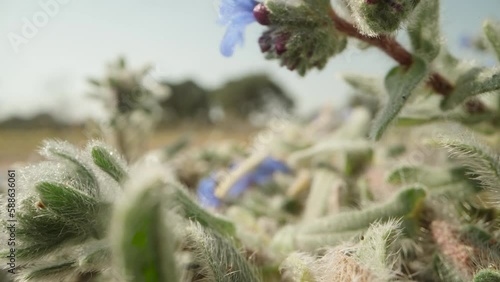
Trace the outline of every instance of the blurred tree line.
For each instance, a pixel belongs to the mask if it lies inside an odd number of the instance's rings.
[[[234,119],[242,121],[247,121],[255,114],[271,115],[276,111],[292,112],[295,105],[294,99],[279,85],[266,74],[253,74],[230,81],[218,88],[212,90],[204,88],[195,82],[191,80],[178,83],[162,82],[171,89],[170,96],[160,103],[165,113],[163,123],[168,124],[174,122],[187,120],[199,122],[214,122],[220,119]]]
[[[158,82],[169,90],[169,94],[158,101],[163,111],[160,126],[174,125],[180,122],[189,122],[210,124],[221,120],[248,121],[254,114],[267,115],[271,116],[277,111],[292,113],[296,103],[290,94],[266,74],[259,73],[238,78],[230,81],[216,89],[208,89],[191,80],[174,83],[165,80]],[[70,126],[56,119],[51,113],[41,113],[30,118],[22,118],[13,117],[0,122],[0,128],[38,128],[42,127],[55,128]],[[114,79],[110,79],[112,87],[115,91],[138,94],[137,90],[131,89],[138,83],[119,83]],[[118,109],[128,109],[131,105],[125,105],[119,98]],[[128,103],[132,101],[137,102],[137,95],[117,95],[121,96],[134,96],[134,99],[127,99]],[[90,83],[94,85],[102,85],[98,80],[90,79]],[[122,87],[131,87],[130,92]],[[133,78],[125,77],[125,81]]]

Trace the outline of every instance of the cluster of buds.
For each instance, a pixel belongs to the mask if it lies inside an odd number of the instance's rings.
[[[287,43],[291,34],[275,32],[277,31],[274,29],[269,29],[262,34],[258,41],[262,53],[272,53],[276,55],[276,56],[280,56],[284,54],[287,50]],[[294,70],[296,68],[288,65],[287,66],[290,70]]]
[[[315,9],[310,9],[306,3],[292,6],[282,2],[277,1],[275,2],[268,2],[268,7],[263,3],[257,4],[253,10],[253,14],[257,22],[265,26],[269,26],[268,30],[263,33],[258,42],[261,50],[265,54],[268,59],[279,59],[281,65],[286,67],[290,70],[296,70],[302,75],[312,68],[322,69],[326,64],[329,58],[334,55],[341,52],[346,46],[346,38],[339,32],[334,27],[324,13],[320,13]]]
[[[254,0],[222,0],[219,22],[228,26],[220,47],[221,53],[225,56],[232,56],[235,46],[243,43],[243,35],[245,27],[251,23],[256,22],[269,28],[259,39],[260,48],[267,58],[280,60],[280,64],[303,75],[312,68],[322,69],[330,58],[344,50],[347,43],[346,35],[337,30],[330,17],[330,0],[267,0],[263,2],[258,2]],[[369,36],[376,36],[380,34],[395,32],[410,15],[421,0],[343,0],[350,12],[360,32]]]
[[[286,45],[290,36],[289,34],[285,33],[280,33],[274,32],[275,28],[271,27],[270,29],[264,32],[258,41],[260,48],[263,53],[274,52],[278,57],[287,51]],[[269,17],[270,12],[267,8],[263,3],[258,3],[254,9],[253,13],[255,18],[257,22],[263,25],[267,26],[271,24],[271,21]],[[293,70],[293,68],[290,69]]]
[[[384,34],[391,33],[399,29],[401,25],[409,16],[419,3],[421,0],[344,0],[346,3],[360,31],[365,34],[371,36],[375,36],[379,34]]]

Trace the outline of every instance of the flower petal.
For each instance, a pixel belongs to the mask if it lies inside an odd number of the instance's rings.
[[[253,173],[249,173],[240,178],[230,189],[228,192],[228,197],[231,198],[235,198],[237,197],[252,185],[254,181],[253,180],[254,176]]]
[[[220,51],[226,58],[233,55],[236,44],[243,44],[243,35],[246,25],[256,21],[256,20],[253,14],[253,8],[258,4],[253,0],[222,0],[222,1],[219,7],[219,18],[218,22],[221,24],[228,25],[227,30],[221,42]]]
[[[242,0],[222,0],[219,6],[219,23],[223,24],[227,24],[237,17],[242,14],[253,14],[253,9],[258,3],[254,1]]]
[[[217,183],[213,177],[206,177],[208,178],[203,178],[199,183],[197,189],[197,194],[201,205],[205,207],[217,207],[221,205],[221,202],[219,198],[215,195],[215,191],[217,184]]]
[[[269,158],[264,159],[260,166],[263,169],[268,170],[273,172],[277,172],[290,173],[290,168],[284,163],[278,160],[271,157],[267,157]]]
[[[244,26],[235,25],[232,25],[228,26],[227,30],[221,42],[220,47],[220,51],[224,56],[229,57],[233,55],[235,47],[238,44],[242,44],[243,42],[243,38]]]

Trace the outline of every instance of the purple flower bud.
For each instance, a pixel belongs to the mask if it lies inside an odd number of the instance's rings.
[[[277,38],[275,43],[274,45],[274,49],[276,49],[276,54],[281,55],[286,52],[286,40],[282,40],[279,38]]]
[[[260,3],[256,5],[253,10],[253,14],[257,22],[261,24],[262,25],[266,25],[264,26],[270,25],[269,12],[269,11],[263,3]]]

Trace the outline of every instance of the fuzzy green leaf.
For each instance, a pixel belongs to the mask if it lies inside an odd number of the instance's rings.
[[[496,282],[500,281],[500,271],[495,270],[491,269],[483,269],[474,275],[474,282]]]
[[[80,160],[76,157],[77,151],[74,147],[70,145],[65,142],[47,141],[44,145],[42,152],[42,155],[52,159],[63,161],[69,163],[73,165],[75,174],[70,176],[71,185],[95,197],[99,196],[99,184],[96,177],[90,168]]]
[[[413,217],[426,195],[424,188],[417,187],[415,188],[408,188],[403,190],[390,201],[358,211],[344,212],[334,215],[316,219],[303,224],[300,228],[300,232],[307,234],[322,233],[333,233],[349,231],[361,230],[368,227],[373,222],[379,220],[381,221],[405,216]]]
[[[403,66],[399,66],[392,69],[387,75],[385,79],[385,85],[389,95],[389,98],[384,109],[382,109],[375,121],[370,134],[372,139],[379,140],[392,120],[396,118],[399,113],[414,90],[426,76],[428,71],[427,64],[422,60],[414,56],[414,60],[411,66],[407,69]]]
[[[297,231],[292,231],[292,234],[289,234],[289,239],[293,242],[287,246],[281,242],[278,243],[276,242],[278,238],[286,238],[284,234],[279,234],[272,240],[276,243],[273,244],[275,248],[282,252],[290,252],[295,250],[308,251],[314,251],[320,248],[327,246],[334,246],[340,243],[353,240],[361,234],[362,230],[356,230],[354,231],[330,232],[329,233],[305,234],[301,233],[293,234],[293,233]]]
[[[22,206],[17,215],[18,225],[16,231],[19,244],[16,254],[17,258],[21,261],[35,259],[54,251],[63,248],[64,244],[72,240],[81,242],[85,235],[78,226],[48,209],[36,207],[40,204],[34,197],[30,197],[22,202]]]
[[[294,166],[310,166],[310,163],[320,161],[331,157],[337,155],[344,153],[354,153],[367,154],[372,151],[370,142],[360,139],[352,139],[348,140],[342,139],[337,139],[333,140],[328,140],[325,142],[320,142],[311,147],[291,153],[287,161]]]
[[[36,189],[45,208],[69,222],[86,234],[97,232],[97,219],[99,215],[99,204],[95,199],[80,191],[68,186],[62,184],[46,182],[43,182],[36,185]]]
[[[449,196],[453,195],[454,199],[460,200],[474,193],[481,191],[471,180],[466,177],[467,171],[464,167],[431,167],[423,166],[419,167],[415,166],[403,166],[397,168],[390,172],[386,179],[388,183],[399,185],[403,184],[406,185],[414,183],[424,184],[432,196]]]
[[[30,269],[26,275],[23,276],[26,281],[41,281],[39,280],[48,281],[48,279],[54,281],[67,281],[62,278],[68,278],[68,276],[76,276],[76,263],[73,261],[69,261],[67,262],[57,263],[36,268],[38,269],[32,270]]]
[[[175,248],[175,238],[172,231],[173,223],[168,218],[168,214],[163,211],[162,207],[164,198],[161,193],[163,186],[159,181],[142,187],[131,187],[123,203],[116,208],[113,219],[113,225],[111,231],[113,258],[121,269],[123,269],[126,281],[151,282],[157,281],[178,282],[177,268],[174,256]]]
[[[303,253],[292,253],[282,262],[279,269],[286,281],[301,282],[314,282],[318,281],[314,278],[314,272],[311,265],[314,261],[314,258]]]
[[[486,20],[483,26],[484,33],[491,44],[496,55],[499,61],[500,61],[500,22],[490,20]]]
[[[428,62],[432,62],[436,58],[439,53],[440,49],[439,15],[440,0],[422,0],[415,10],[410,21],[408,28],[407,28],[413,49],[416,55]]]
[[[421,0],[409,0],[393,2],[391,1],[376,1],[354,0],[349,0],[348,2],[351,14],[359,30],[363,33],[369,36],[375,36],[382,33],[391,33],[397,30],[413,11],[420,1]]]
[[[449,110],[461,104],[467,99],[476,95],[494,91],[500,89],[500,69],[496,68],[473,68],[461,76],[457,81],[454,91],[449,95],[444,98],[441,104],[441,108],[445,110]]]
[[[235,247],[231,241],[217,233],[198,224],[192,223],[188,230],[188,241],[195,254],[195,260],[200,266],[202,276],[206,277],[207,281],[216,281],[225,282],[240,281],[257,282],[261,280],[257,271],[242,255]]]
[[[448,150],[451,156],[459,158],[466,167],[470,169],[472,175],[475,179],[479,180],[484,188],[489,189],[497,195],[497,197],[500,196],[500,154],[495,153],[489,148],[479,143],[469,134],[465,134],[462,138],[455,137],[443,138],[437,142]]]
[[[460,231],[460,238],[462,241],[470,243],[482,252],[487,255],[488,259],[492,261],[500,262],[500,242],[497,241],[493,235],[484,230],[477,226],[473,225],[465,225]]]
[[[185,218],[196,221],[206,228],[209,228],[223,235],[234,236],[236,231],[235,226],[229,221],[220,217],[214,215],[210,213],[204,209],[191,199],[191,197],[185,192],[183,188],[173,184],[169,188],[174,190],[174,194],[173,194],[175,201],[181,209],[181,212]]]
[[[465,170],[460,167],[451,167],[453,168],[444,167],[411,166],[410,166],[403,166],[392,170],[386,178],[386,181],[392,184],[401,185],[401,184],[420,183],[428,187],[434,187],[465,180],[464,179]]]
[[[127,173],[118,160],[114,157],[112,153],[100,146],[95,146],[91,149],[91,153],[94,163],[105,172],[119,183],[123,183],[123,182],[127,177]]]
[[[397,253],[399,250],[396,245],[402,234],[401,226],[401,222],[393,219],[383,223],[381,222],[376,222],[372,224],[368,230],[364,233],[362,238],[356,246],[355,251],[354,258],[375,275],[378,281],[393,281],[397,279],[396,273],[393,268],[397,261]]]
[[[306,221],[326,215],[329,210],[340,210],[341,191],[346,185],[339,175],[328,169],[319,169],[314,172],[313,179],[310,190],[303,213],[303,220]]]
[[[79,257],[77,262],[78,264],[78,268],[80,272],[99,272],[109,267],[112,258],[112,254],[107,241],[98,241],[98,243],[89,248],[88,246]]]
[[[425,196],[425,191],[421,188],[409,188],[402,191],[390,201],[358,211],[344,212],[335,215],[319,218],[297,226],[287,226],[281,229],[274,237],[271,245],[274,250],[280,253],[289,253],[295,250],[308,251],[313,251],[328,246],[334,246],[342,242],[351,241],[357,238],[374,222],[378,222],[381,229],[373,230],[376,232],[383,232],[380,230],[386,230],[388,225],[395,227],[396,225],[395,219],[403,218],[401,224],[405,229],[406,234],[414,234],[416,227],[415,218]],[[399,234],[399,229],[392,228],[395,233]],[[390,245],[389,241],[384,247]],[[373,233],[367,233],[372,237]],[[368,236],[367,240],[372,240]],[[385,238],[388,240],[393,238]]]

